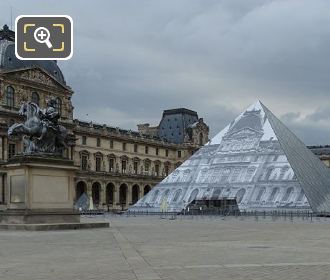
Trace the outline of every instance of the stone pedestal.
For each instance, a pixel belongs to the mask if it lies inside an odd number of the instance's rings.
[[[73,209],[74,191],[74,175],[76,168],[71,160],[48,156],[41,156],[24,155],[20,156],[16,156],[10,160],[7,164],[0,166],[7,173],[5,192],[6,210],[0,212],[0,224],[43,224],[66,223],[80,223],[80,217],[79,212]]]

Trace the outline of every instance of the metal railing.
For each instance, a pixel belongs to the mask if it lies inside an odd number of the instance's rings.
[[[322,221],[320,220],[330,222],[330,212],[322,212],[298,211],[285,211],[287,210],[279,211],[239,211],[217,210],[217,211],[213,210],[186,211],[183,211],[179,213],[171,212],[138,211],[126,211],[122,216],[128,217],[151,216],[159,216],[159,218],[178,219],[183,219],[187,218],[189,219],[210,218],[214,218],[218,217],[222,219],[226,219],[249,220],[260,221],[264,220],[271,221],[289,221],[293,222],[298,220],[307,222]]]

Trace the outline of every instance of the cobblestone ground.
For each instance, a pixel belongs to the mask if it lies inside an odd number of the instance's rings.
[[[18,231],[14,232],[0,231],[0,280],[75,279],[80,280],[89,279],[171,279],[176,280],[187,279],[191,280],[198,279],[291,279],[326,280],[330,279],[330,220],[320,219],[311,221],[297,219],[293,221],[281,219],[274,221],[267,219],[240,218],[190,217],[172,219],[156,217],[105,217],[112,222],[111,229],[41,232],[30,232]]]

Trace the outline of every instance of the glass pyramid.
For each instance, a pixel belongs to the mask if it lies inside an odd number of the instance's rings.
[[[279,120],[259,100],[241,114],[195,154],[187,160],[129,209],[129,211],[170,212],[181,212],[192,200],[235,198],[241,211],[307,210],[316,212],[325,211],[330,211],[330,173],[327,167]]]

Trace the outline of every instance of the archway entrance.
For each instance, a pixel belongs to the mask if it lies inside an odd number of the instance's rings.
[[[76,195],[75,199],[78,200],[83,193],[86,193],[87,189],[86,183],[82,181],[79,181],[76,186]]]
[[[99,182],[94,182],[92,186],[92,197],[94,205],[95,206],[99,206],[100,200],[100,194],[101,186]]]
[[[138,185],[137,184],[133,186],[132,189],[132,204],[134,204],[138,201],[139,197],[139,193],[140,189]]]
[[[147,184],[144,188],[144,195],[146,195],[151,189],[152,188],[148,185]]]
[[[106,189],[106,204],[109,205],[113,205],[114,203],[114,193],[115,187],[113,183],[108,183]]]

